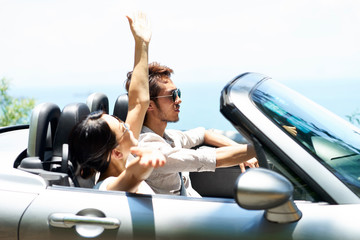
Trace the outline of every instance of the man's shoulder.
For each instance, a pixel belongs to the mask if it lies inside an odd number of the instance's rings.
[[[187,130],[181,131],[182,130],[170,129],[165,130],[165,133],[171,138],[175,138],[173,137],[179,138],[177,137],[188,138],[198,138],[199,136],[203,138],[205,131],[206,130],[202,127],[197,127],[199,128],[195,128]]]
[[[140,136],[142,138],[154,137],[157,138],[164,138],[159,135],[151,130],[151,129],[145,126],[144,125],[141,131]],[[183,131],[172,129],[165,129],[165,136],[169,136],[178,135],[182,133]]]
[[[165,134],[169,136],[174,135],[178,135],[183,133],[184,131],[173,129],[166,129],[165,132]]]
[[[157,134],[153,132],[145,132],[143,133],[144,132],[140,133],[139,140],[140,141],[145,139],[145,140],[150,138],[157,139],[162,139],[160,138],[162,137]]]
[[[139,142],[143,142],[156,141],[162,141],[163,139],[163,138],[151,130],[151,129],[144,126],[143,127],[139,137]]]

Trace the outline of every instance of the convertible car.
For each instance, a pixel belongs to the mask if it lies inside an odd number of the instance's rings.
[[[67,150],[67,138],[72,126],[93,110],[101,108],[108,111],[105,95],[92,95],[87,103],[69,104],[61,110],[55,103],[42,103],[34,108],[29,125],[0,128],[0,238],[9,240],[46,239],[206,239],[360,239],[360,130],[344,120],[267,76],[255,73],[244,73],[228,83],[220,94],[220,111],[232,124],[237,131],[236,139],[254,144],[261,167],[241,173],[239,167],[223,168],[212,172],[190,173],[193,185],[203,198],[194,198],[183,196],[151,195],[132,194],[119,191],[101,191],[91,188],[93,182],[83,180],[76,176],[76,164],[72,163]],[[126,97],[122,96],[116,101],[114,113],[120,116],[126,106]]]

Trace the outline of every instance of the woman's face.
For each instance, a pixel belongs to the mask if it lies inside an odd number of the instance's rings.
[[[118,147],[123,154],[125,159],[126,159],[128,155],[130,152],[130,148],[134,146],[137,146],[138,142],[137,140],[130,129],[130,126],[119,119],[115,117],[105,114],[102,117],[107,123],[111,129],[116,135],[116,139],[119,145]]]

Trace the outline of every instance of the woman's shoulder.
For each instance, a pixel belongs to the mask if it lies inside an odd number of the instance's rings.
[[[110,177],[109,177],[101,181],[98,181],[93,188],[94,189],[102,190],[103,191],[107,191],[107,187],[109,183],[113,182],[116,178],[117,177],[112,176]]]

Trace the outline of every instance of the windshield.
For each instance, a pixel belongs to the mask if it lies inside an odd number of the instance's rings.
[[[265,114],[313,155],[326,167],[331,171],[345,184],[355,193],[360,197],[360,133],[358,129],[344,120],[292,90],[272,80],[268,80],[261,83],[252,93],[252,99],[259,108]]]

